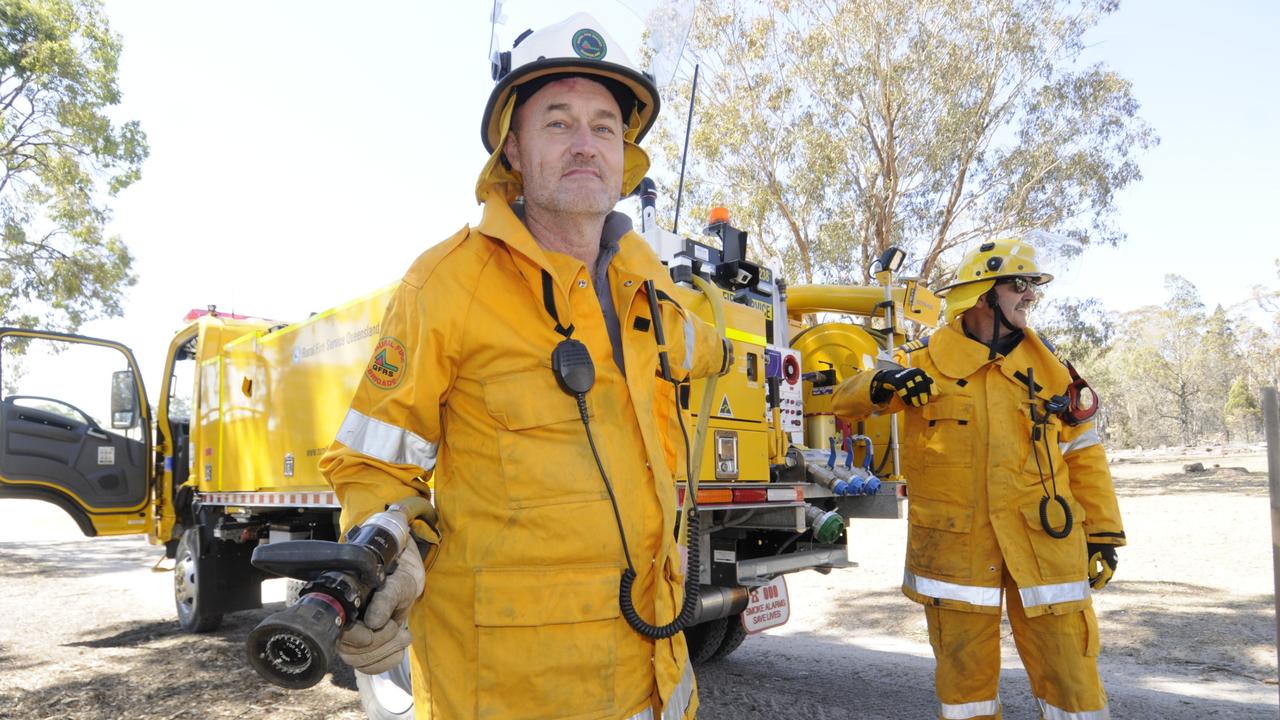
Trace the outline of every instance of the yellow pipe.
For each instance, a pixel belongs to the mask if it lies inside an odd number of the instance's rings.
[[[687,479],[686,499],[696,498],[698,479],[701,471],[702,453],[712,407],[713,398],[719,375],[714,374],[706,379],[695,432],[694,443],[690,457],[690,475]],[[696,274],[691,277],[695,285],[707,298],[712,311],[717,337],[725,337],[725,321],[723,303],[718,289]],[[679,536],[686,539],[688,535],[687,523],[688,513],[682,511]],[[686,501],[685,510],[692,504]]]
[[[786,434],[782,427],[782,422],[780,408],[776,406],[772,408],[771,418],[773,425],[770,446],[770,460],[771,464],[778,464],[782,462],[785,456],[786,440]]]
[[[884,288],[880,286],[818,285],[794,285],[787,288],[787,308],[789,317],[796,317],[815,312],[836,312],[868,316],[883,315],[883,310],[877,312],[875,306],[884,301]],[[894,303],[902,304],[905,292],[904,288],[893,288]]]
[[[884,286],[814,285],[797,285],[788,289],[787,298],[788,315],[791,320],[798,320],[804,315],[817,312],[836,312],[872,317],[885,317],[884,309],[877,310],[876,305],[884,301]],[[910,321],[926,328],[935,327],[941,312],[941,301],[936,295],[913,279],[908,279],[904,287],[893,287],[892,296],[896,307],[901,314],[897,330],[902,331],[902,321]]]

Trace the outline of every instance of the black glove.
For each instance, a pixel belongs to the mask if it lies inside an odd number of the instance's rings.
[[[916,407],[922,407],[937,394],[936,386],[932,378],[922,370],[917,368],[902,368],[890,370],[882,370],[875,375],[872,382],[871,400],[878,405],[888,401],[893,393],[898,394],[906,404]]]
[[[1108,544],[1088,543],[1087,548],[1089,585],[1096,590],[1102,590],[1112,578],[1118,565],[1116,546]]]

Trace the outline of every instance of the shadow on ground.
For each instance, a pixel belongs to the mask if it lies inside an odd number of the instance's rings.
[[[1096,601],[1105,659],[1166,670],[1171,663],[1190,673],[1231,677],[1242,681],[1273,682],[1276,674],[1274,601],[1271,595],[1243,596],[1188,583],[1114,581]],[[920,608],[895,589],[856,593],[834,598],[826,615],[830,632],[847,638],[869,633],[902,637],[926,643]],[[1172,610],[1166,598],[1174,594],[1180,599]]]
[[[933,659],[852,646],[824,634],[801,633],[788,636],[765,636],[749,638],[739,651],[727,658],[698,668],[701,720],[847,720],[888,720],[936,717],[937,707],[933,691]],[[1225,691],[1210,699],[1190,694],[1155,690],[1140,682],[1108,682],[1111,717],[1171,720],[1249,720],[1276,717],[1275,701],[1261,702],[1231,696]],[[1028,719],[1040,716],[1024,672],[1018,668],[1002,671],[1000,691],[1005,719]]]
[[[1113,477],[1118,496],[1162,496],[1204,493],[1208,492],[1247,497],[1266,497],[1268,493],[1268,480],[1266,472],[1249,472],[1237,466],[1213,468],[1208,466],[1208,471],[1192,473],[1183,472],[1152,475],[1139,478],[1120,476]]]
[[[1099,618],[1107,655],[1141,666],[1180,666],[1205,678],[1216,676],[1273,684],[1276,674],[1275,637],[1275,607],[1272,595],[1242,596],[1188,583],[1144,582],[1119,582],[1105,591],[1125,598],[1124,608],[1104,611]],[[1164,598],[1175,594],[1181,598],[1174,609],[1169,609]]]
[[[1214,683],[1220,683],[1217,695],[1230,697],[1232,687],[1255,687],[1274,694],[1276,670],[1274,605],[1272,595],[1243,596],[1189,583],[1116,581],[1099,600],[1099,623],[1103,647],[1102,668],[1123,669],[1123,688],[1109,682],[1116,717],[1163,717],[1126,691],[1167,685],[1171,677],[1188,687],[1188,696],[1166,693],[1170,706],[1207,709],[1217,702],[1197,696]],[[879,651],[849,645],[847,640],[872,635],[896,637],[916,643],[928,653],[921,608],[893,587],[832,597],[824,614],[826,628],[818,633],[752,638],[720,668],[713,663],[702,673],[708,677],[756,672],[742,662],[768,642],[772,648],[764,658],[802,656],[801,644],[810,649],[829,644],[833,653],[874,659]],[[830,687],[858,682],[858,669],[842,663],[844,672],[810,664],[804,677],[823,676]],[[1210,717],[1276,717],[1275,706],[1241,705]],[[1006,697],[1006,717],[1035,717],[1034,709],[1017,710]],[[932,659],[922,658],[925,669],[918,680],[931,688]],[[1007,660],[1014,652],[1007,623],[1003,626]],[[1021,671],[1010,677],[1001,680],[1026,686]],[[720,691],[712,686],[708,695],[714,708]],[[812,703],[813,699],[795,698],[798,704]],[[926,717],[913,711],[900,717]],[[763,705],[760,717],[769,717]],[[712,713],[705,717],[732,717]]]
[[[245,658],[245,641],[250,630],[267,615],[283,608],[283,603],[271,603],[263,609],[228,615],[218,631],[197,635],[184,633],[175,622],[127,623],[91,628],[67,646],[85,648],[89,669],[41,686],[39,690],[0,693],[0,718],[110,718],[133,717],[156,718],[233,718],[252,717],[289,718],[362,718],[352,669],[341,663],[315,688],[291,692],[265,682],[249,666]],[[22,662],[5,655],[5,667],[9,672],[38,671],[39,665],[29,654]]]
[[[43,578],[68,578],[93,576],[130,571],[153,566],[163,556],[163,548],[149,545],[140,537],[93,538],[90,545],[83,539],[74,540],[22,543],[10,542],[0,543],[0,577],[9,578],[36,576]]]

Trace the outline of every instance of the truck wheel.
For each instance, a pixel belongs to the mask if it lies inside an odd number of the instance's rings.
[[[414,705],[409,656],[406,651],[400,665],[386,672],[372,676],[356,671],[355,676],[361,703],[369,720],[412,720],[414,716]]]
[[[734,652],[747,638],[748,634],[740,619],[740,614],[727,618],[727,628],[722,642],[708,662],[712,662],[720,660]]]
[[[728,619],[720,618],[695,625],[684,630],[690,659],[694,664],[701,664],[710,660],[722,644],[728,623]]]
[[[187,632],[200,633],[212,631],[220,625],[224,616],[220,613],[206,612],[201,607],[198,590],[201,582],[205,582],[209,579],[201,577],[204,564],[200,559],[199,540],[199,527],[186,529],[176,550],[174,574],[174,596],[176,609],[180,626]]]

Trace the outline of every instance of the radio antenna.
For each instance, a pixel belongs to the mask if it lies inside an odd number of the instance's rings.
[[[505,23],[506,18],[502,13],[502,7],[504,0],[493,0],[490,16],[491,27],[489,53],[487,59],[492,61],[496,43],[496,26]]]
[[[686,128],[675,207],[672,233],[678,235],[678,229],[685,171],[690,138],[690,134],[697,89],[700,64],[695,63],[691,86]]]

